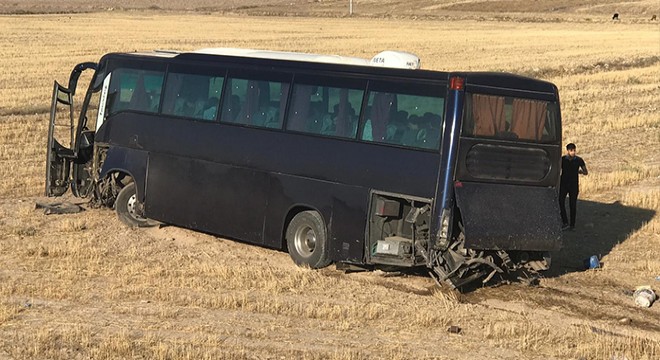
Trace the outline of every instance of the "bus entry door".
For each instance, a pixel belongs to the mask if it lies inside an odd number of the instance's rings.
[[[63,195],[68,189],[70,181],[70,168],[71,162],[75,155],[73,150],[75,130],[74,126],[73,109],[73,93],[55,81],[51,106],[48,140],[46,177],[46,184],[45,195],[50,197]],[[60,109],[63,107],[67,109]]]
[[[75,167],[78,162],[77,136],[82,130],[84,124],[78,124],[77,129],[74,120],[74,97],[78,79],[83,71],[87,69],[96,69],[96,63],[82,63],[75,67],[69,79],[69,87],[64,87],[55,80],[53,90],[48,135],[45,194],[49,197],[64,195],[72,182],[72,163]],[[74,191],[74,195],[78,196],[78,191]]]

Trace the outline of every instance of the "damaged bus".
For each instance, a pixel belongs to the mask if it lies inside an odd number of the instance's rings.
[[[347,267],[395,266],[428,268],[435,279],[459,288],[474,281],[488,282],[495,276],[543,271],[550,266],[550,253],[561,247],[561,226],[557,197],[561,151],[561,118],[557,87],[551,83],[506,73],[432,71],[419,69],[419,58],[409,53],[386,51],[371,59],[239,49],[211,49],[188,52],[161,51],[107,54],[97,62],[76,65],[66,86],[54,83],[47,152],[46,196],[61,196],[70,188],[75,196],[91,198],[91,202],[114,208],[122,222],[137,227],[167,223],[272,248],[287,250],[295,263],[317,269],[333,263]],[[88,69],[93,75],[81,102],[73,103],[80,74]]]

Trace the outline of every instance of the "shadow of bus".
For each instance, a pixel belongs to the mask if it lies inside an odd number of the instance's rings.
[[[546,277],[554,277],[563,275],[567,273],[586,270],[585,260],[594,255],[602,257],[610,253],[614,246],[626,240],[630,234],[638,230],[655,216],[655,210],[626,206],[617,201],[609,203],[579,200],[577,207],[577,225],[575,231],[567,231],[563,233],[563,245],[561,250],[553,254],[552,267],[542,275]]]

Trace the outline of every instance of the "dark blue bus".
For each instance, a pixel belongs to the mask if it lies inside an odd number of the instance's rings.
[[[370,61],[344,57],[232,49],[208,49],[185,53],[164,51],[107,54],[97,63],[84,63],[74,67],[68,86],[54,85],[48,145],[46,196],[60,196],[70,188],[75,195],[115,209],[122,222],[136,227],[167,223],[273,248],[287,249],[296,264],[320,269],[334,262],[340,267],[426,267],[437,280],[459,287],[478,279],[485,283],[498,274],[543,271],[550,266],[550,253],[561,247],[561,228],[556,193],[561,153],[561,120],[557,87],[551,83],[506,73],[429,71],[418,69],[419,60],[407,53],[385,52]],[[94,71],[82,104],[73,105],[79,75],[87,69]]]

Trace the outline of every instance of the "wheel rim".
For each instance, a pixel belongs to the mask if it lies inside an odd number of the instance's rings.
[[[313,253],[316,247],[316,233],[311,227],[307,226],[303,226],[298,229],[295,234],[294,239],[294,244],[297,251],[301,256],[306,257],[310,257]]]
[[[138,210],[138,203],[137,199],[136,194],[134,194],[128,199],[127,204],[127,211],[130,216],[134,219],[140,221],[146,220],[145,219]]]

